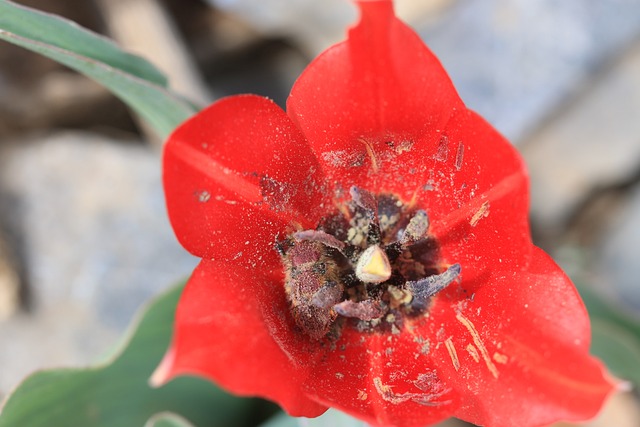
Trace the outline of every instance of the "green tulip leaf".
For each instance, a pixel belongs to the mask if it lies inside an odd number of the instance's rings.
[[[144,426],[155,414],[167,412],[178,415],[198,427],[250,426],[257,411],[264,411],[263,401],[232,397],[205,380],[189,377],[180,377],[159,388],[153,388],[148,385],[148,380],[169,345],[175,309],[182,285],[157,298],[143,310],[119,353],[110,361],[101,365],[84,369],[60,369],[37,372],[26,379],[8,398],[0,411],[0,427],[28,426],[33,427],[105,427]]]
[[[166,137],[174,128],[196,112],[196,108],[189,102],[165,88],[166,78],[148,62],[137,56],[124,52],[109,40],[60,17],[17,5],[6,0],[0,0],[0,38],[50,58],[92,78],[106,87],[148,121],[161,137]]]
[[[630,334],[634,336],[636,341],[640,341],[640,319],[631,312],[620,306],[620,304],[592,289],[589,285],[576,281],[580,294],[587,308],[589,315],[592,319],[604,319],[612,323],[625,330]]]
[[[637,366],[640,361],[640,340],[627,330],[613,322],[598,318],[592,319],[592,342],[591,349],[592,353],[604,361],[613,374],[621,378],[632,382],[638,386],[640,383],[640,371]]]

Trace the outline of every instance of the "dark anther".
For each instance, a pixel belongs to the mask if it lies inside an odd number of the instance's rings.
[[[412,306],[421,307],[427,303],[430,298],[445,288],[455,280],[461,272],[461,264],[452,264],[447,270],[440,274],[436,275],[432,275],[416,281],[407,281],[405,287],[412,293],[414,300],[412,302]]]
[[[381,240],[381,233],[378,212],[378,203],[376,197],[369,191],[353,186],[350,189],[350,194],[354,203],[365,211],[368,219],[369,219],[369,227],[367,236],[370,244],[378,244]]]
[[[301,241],[303,240],[319,242],[326,246],[336,249],[341,252],[344,251],[346,244],[336,238],[332,235],[328,234],[323,231],[317,230],[306,230],[304,231],[300,231],[293,234],[294,239]]]
[[[402,245],[407,245],[415,242],[423,238],[428,230],[429,226],[429,219],[427,213],[423,210],[418,210],[415,214],[410,220],[404,231],[401,240]]]
[[[350,300],[346,300],[338,304],[334,305],[334,310],[340,315],[351,318],[356,318],[362,320],[371,320],[379,318],[386,314],[387,308],[385,304],[380,301],[367,300],[359,302],[355,302]]]

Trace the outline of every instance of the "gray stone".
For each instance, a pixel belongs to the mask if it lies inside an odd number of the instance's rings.
[[[609,292],[613,291],[618,299],[640,314],[640,294],[639,290],[640,266],[638,259],[638,244],[640,240],[640,187],[636,187],[622,213],[613,217],[596,257],[598,261],[595,268],[599,274],[600,281]]]
[[[29,285],[30,309],[0,324],[0,342],[7,343],[0,354],[0,392],[5,392],[20,379],[36,368],[87,364],[112,347],[130,321],[136,309],[152,296],[189,275],[197,261],[179,246],[168,223],[160,180],[160,155],[145,145],[112,140],[95,134],[70,132],[6,143],[0,156],[1,210],[21,237]]]
[[[640,2],[636,0],[602,0],[596,1],[574,0],[471,0],[457,3],[434,25],[422,26],[418,23],[419,32],[441,60],[468,106],[480,113],[515,143],[530,131],[556,107],[574,93],[603,62],[615,56],[640,34]]]
[[[19,303],[20,279],[15,257],[10,249],[3,233],[0,233],[0,322],[10,317],[18,309]]]
[[[272,36],[280,37],[284,36],[293,38],[310,57],[314,57],[329,46],[342,40],[346,37],[347,29],[357,20],[357,12],[355,6],[349,0],[326,0],[320,1],[298,0],[263,0],[259,1],[251,0],[206,0],[211,4],[215,6],[240,17],[262,33]],[[395,0],[395,7],[399,16],[411,23],[415,23],[421,20],[427,20],[434,14],[451,4],[454,0],[431,0],[427,1],[405,0]]]
[[[635,176],[640,168],[640,121],[637,116],[640,111],[640,42],[633,49],[574,104],[549,124],[531,137],[523,147],[523,153],[529,165],[531,175],[532,219],[546,229],[546,233],[556,233],[564,228],[575,211],[594,191],[627,182]]]

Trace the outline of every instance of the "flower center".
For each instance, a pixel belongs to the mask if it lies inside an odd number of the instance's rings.
[[[295,322],[304,333],[317,340],[329,335],[338,336],[344,325],[350,325],[362,331],[400,332],[406,320],[427,313],[432,297],[457,279],[461,270],[460,264],[454,264],[445,269],[439,265],[439,252],[437,242],[428,234],[429,220],[426,211],[414,209],[390,194],[375,194],[353,186],[350,191],[352,200],[340,206],[337,212],[321,222],[317,229],[293,232],[285,240],[277,242],[276,246],[282,257],[286,272],[285,287]]]

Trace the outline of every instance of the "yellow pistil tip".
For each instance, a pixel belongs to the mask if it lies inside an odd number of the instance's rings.
[[[356,275],[361,282],[370,283],[380,283],[389,279],[392,273],[389,260],[384,251],[377,245],[372,245],[363,252],[359,258],[356,267]]]

